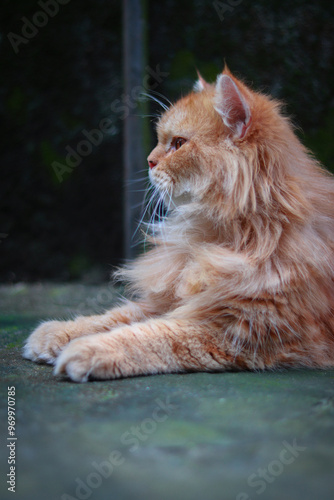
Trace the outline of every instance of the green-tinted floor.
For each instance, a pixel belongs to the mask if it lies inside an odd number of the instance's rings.
[[[23,341],[39,320],[63,316],[67,318],[84,310],[91,312],[105,307],[108,299],[114,300],[116,294],[109,288],[73,286],[0,287],[1,313],[1,459],[0,498],[22,500],[86,499],[127,500],[246,500],[250,499],[281,500],[333,500],[334,493],[334,371],[295,371],[276,373],[241,373],[166,375],[90,383],[82,385],[54,377],[50,366],[33,364],[21,358],[20,351]],[[16,494],[7,491],[8,458],[10,451],[7,429],[7,386],[16,386],[16,435],[15,450]]]

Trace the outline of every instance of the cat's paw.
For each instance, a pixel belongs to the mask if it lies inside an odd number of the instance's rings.
[[[23,357],[31,360],[37,362],[39,361],[54,364],[57,357],[66,344],[71,340],[66,330],[67,326],[70,322],[60,321],[49,321],[41,324],[28,338],[23,349]]]
[[[73,340],[68,345],[61,353],[56,361],[54,372],[57,375],[65,374],[75,382],[86,382],[89,378],[104,379],[114,378],[113,371],[113,353],[111,347],[99,339],[98,336],[89,336]]]

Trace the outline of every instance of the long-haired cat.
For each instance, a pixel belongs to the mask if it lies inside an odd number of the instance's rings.
[[[225,68],[214,84],[209,84],[200,77],[193,91],[166,110],[157,124],[158,144],[148,157],[150,179],[169,209],[168,215],[151,237],[152,249],[118,273],[129,282],[135,298],[103,314],[64,322],[52,321],[42,324],[29,336],[24,349],[24,357],[55,364],[55,374],[67,374],[72,380],[84,382],[90,378],[107,379],[145,374],[200,371],[255,370],[300,367],[334,367],[334,179],[313,158],[298,140],[288,119],[281,114],[278,102],[249,88]]]

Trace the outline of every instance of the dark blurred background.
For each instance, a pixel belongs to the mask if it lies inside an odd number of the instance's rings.
[[[0,113],[1,172],[0,183],[0,281],[9,282],[42,280],[100,282],[108,279],[112,267],[124,262],[123,227],[123,138],[124,116],[121,107],[124,100],[122,30],[122,2],[114,0],[15,0],[2,0],[0,18],[0,60],[1,68]],[[334,69],[334,5],[333,1],[271,0],[247,0],[205,1],[171,0],[156,2],[143,2],[146,25],[146,64],[161,76],[151,74],[144,82],[172,100],[190,90],[196,77],[196,67],[209,82],[221,71],[225,60],[232,71],[254,87],[285,101],[287,113],[291,115],[301,139],[327,168],[334,171],[334,106],[333,91]],[[149,137],[145,136],[145,151],[154,145],[154,120],[142,114],[143,127],[149,125]],[[102,128],[104,132],[90,136],[90,151],[82,142],[91,131]],[[41,2],[52,12],[44,26],[45,16],[35,14],[42,11]],[[150,104],[149,114],[157,112],[155,104]],[[33,20],[42,27],[36,29]]]

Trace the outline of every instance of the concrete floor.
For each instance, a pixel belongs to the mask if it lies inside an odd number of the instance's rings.
[[[17,285],[13,287],[0,287],[1,355],[0,413],[1,425],[0,499],[71,500],[75,499],[152,500],[333,500],[334,493],[334,371],[289,371],[277,373],[241,373],[166,375],[77,384],[53,376],[51,367],[32,363],[21,358],[20,352],[23,341],[39,320],[50,318],[68,318],[77,313],[102,311],[117,295],[110,287],[85,287],[78,285]],[[10,453],[7,437],[7,386],[16,386],[16,440],[15,444],[16,488],[15,496],[7,490],[8,457]]]

